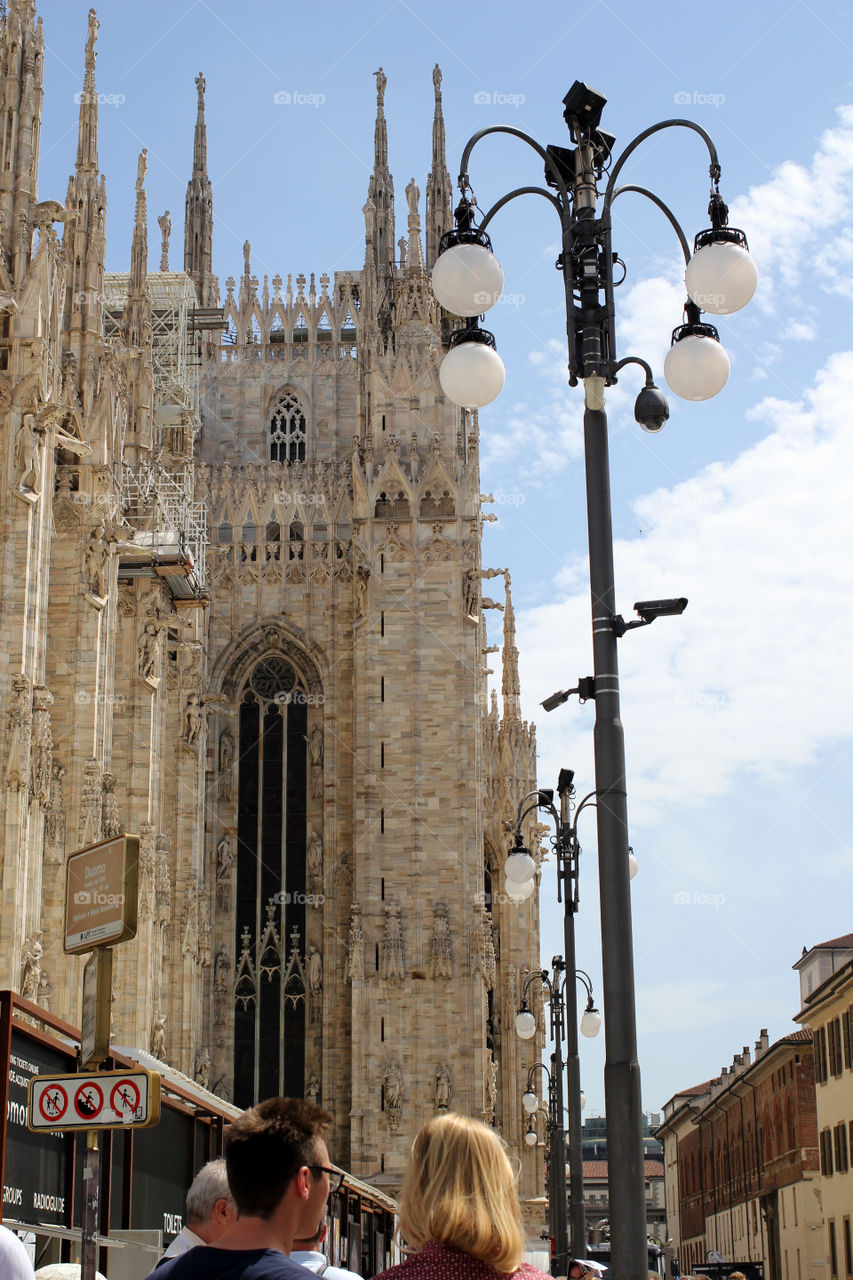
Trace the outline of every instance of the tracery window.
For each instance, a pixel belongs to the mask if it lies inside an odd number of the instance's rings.
[[[269,427],[270,433],[270,460],[287,463],[305,461],[306,453],[306,421],[303,409],[296,395],[292,392],[285,392],[279,397],[272,410]]]
[[[308,692],[302,676],[284,656],[269,653],[251,670],[240,700],[237,805],[237,868],[234,921],[237,970],[234,992],[234,1100],[241,1108],[276,1094],[305,1095],[305,1039],[311,996],[306,975],[309,921],[306,906],[307,782]]]

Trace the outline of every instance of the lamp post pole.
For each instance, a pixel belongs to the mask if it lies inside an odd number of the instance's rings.
[[[532,984],[539,982],[548,992],[551,1036],[554,1042],[550,1072],[542,1064],[535,1064],[528,1073],[528,1092],[531,1088],[531,1074],[536,1065],[544,1068],[548,1076],[549,1120],[549,1223],[553,1241],[552,1274],[565,1277],[568,1269],[569,1249],[566,1172],[566,1138],[564,1125],[563,1068],[562,1044],[565,1033],[565,1016],[564,999],[566,984],[564,959],[557,955],[552,961],[552,975],[545,970],[537,970],[529,975],[522,989],[522,1006],[516,1017],[516,1030],[523,1039],[530,1039],[536,1032],[535,1016],[529,1011],[527,995]]]
[[[612,251],[612,201],[630,191],[650,200],[669,220],[686,259],[684,323],[674,330],[664,369],[669,386],[686,400],[705,400],[720,392],[728,377],[730,363],[714,326],[700,322],[701,309],[723,315],[739,310],[754,294],[758,277],[742,232],[728,226],[728,210],[719,191],[721,168],[712,138],[699,124],[685,119],[666,120],[641,131],[613,161],[614,138],[599,128],[605,97],[577,80],[564,99],[564,115],[575,149],[542,145],[517,127],[493,125],[476,133],[463,148],[459,181],[462,198],[456,213],[456,229],[443,235],[432,278],[434,295],[447,311],[465,321],[453,334],[439,372],[443,392],[462,407],[479,408],[493,401],[502,389],[506,374],[491,335],[478,327],[478,316],[496,303],[503,289],[503,272],[492,251],[485,227],[502,207],[520,195],[534,194],[549,201],[560,219],[562,252],[556,264],[564,279],[570,386],[585,384],[584,437],[594,672],[573,691],[596,700],[594,740],[606,1043],[605,1090],[613,1274],[621,1280],[647,1280],[640,1073],[637,1059],[633,953],[630,903],[624,739],[620,715],[617,641],[631,626],[647,625],[654,616],[682,612],[686,599],[647,602],[639,623],[626,623],[616,614],[605,388],[615,383],[621,370],[632,363],[645,371],[645,384],[635,403],[635,418],[646,431],[660,431],[670,414],[665,398],[655,385],[650,366],[638,356],[616,357],[614,294],[614,264],[624,266]],[[676,216],[656,194],[635,184],[615,185],[626,161],[647,138],[669,128],[689,128],[703,140],[710,156],[710,229],[696,236],[693,255]],[[498,199],[475,228],[476,202],[467,172],[472,149],[482,138],[498,132],[521,140],[544,161],[547,187],[521,186]],[[566,700],[567,693],[545,700],[547,711]],[[605,186],[599,207],[599,183]]]

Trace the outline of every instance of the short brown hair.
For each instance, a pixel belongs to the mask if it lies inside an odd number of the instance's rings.
[[[428,1239],[442,1243],[482,1261],[501,1274],[513,1274],[521,1265],[523,1244],[520,1207],[515,1184],[515,1176],[505,1146],[495,1130],[457,1113],[448,1113],[429,1120],[415,1138],[402,1189],[399,1211],[400,1231],[406,1242],[419,1250]]]
[[[288,1185],[300,1168],[311,1165],[317,1157],[317,1140],[323,1138],[333,1122],[332,1116],[325,1110],[306,1100],[279,1097],[266,1100],[244,1112],[227,1130],[225,1138],[225,1158],[229,1183],[239,1216],[271,1217],[284,1195]]]

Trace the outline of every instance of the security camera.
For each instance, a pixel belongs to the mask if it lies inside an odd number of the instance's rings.
[[[687,597],[636,602],[633,607],[636,613],[647,623],[652,622],[655,618],[667,616],[677,616],[683,614],[688,602]]]
[[[651,433],[656,433],[662,429],[669,417],[669,409],[665,395],[653,384],[647,384],[640,392],[636,399],[634,413],[635,419],[644,431]]]

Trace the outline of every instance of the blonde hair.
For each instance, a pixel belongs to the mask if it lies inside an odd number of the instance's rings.
[[[407,1243],[419,1249],[431,1239],[479,1259],[502,1274],[513,1274],[521,1265],[523,1245],[520,1209],[513,1170],[504,1144],[493,1129],[457,1113],[447,1113],[431,1119],[416,1135],[404,1179],[399,1208],[400,1233]]]

